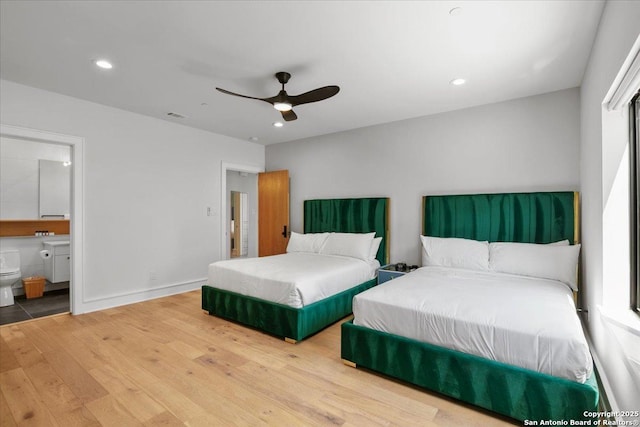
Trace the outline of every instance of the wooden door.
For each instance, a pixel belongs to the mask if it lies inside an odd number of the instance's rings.
[[[259,237],[258,252],[258,256],[265,256],[285,253],[288,241],[290,228],[289,225],[289,177],[288,170],[272,171],[258,174],[258,233]]]

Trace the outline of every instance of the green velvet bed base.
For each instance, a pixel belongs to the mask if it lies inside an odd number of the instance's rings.
[[[599,394],[594,374],[583,384],[524,369],[402,337],[354,325],[351,320],[341,325],[341,358],[359,366],[373,370],[519,420],[585,420],[584,411],[597,411]]]
[[[342,324],[342,358],[353,363],[519,420],[582,420],[584,411],[595,411],[598,405],[599,393],[594,374],[585,385],[402,337],[357,326],[350,322]],[[573,192],[534,192],[530,193],[510,193],[428,196],[423,198],[423,235],[439,237],[454,237],[494,242],[548,243],[565,239],[575,243],[579,236],[578,194]]]
[[[206,285],[202,286],[202,309],[208,311],[209,314],[232,320],[258,329],[276,336],[299,341],[319,331],[352,313],[352,300],[355,295],[375,285],[376,278],[317,302],[301,308],[295,308],[228,291],[222,290]]]
[[[355,295],[377,284],[377,279],[372,279],[323,300],[302,308],[295,308],[223,290],[207,285],[202,286],[202,308],[211,314],[241,323],[280,337],[298,341],[315,333],[352,313],[352,300]],[[375,232],[377,237],[383,237],[376,257],[382,266],[388,262],[389,253],[388,238],[389,198],[350,198],[348,199],[317,199],[304,201],[304,233],[333,232],[358,233]]]

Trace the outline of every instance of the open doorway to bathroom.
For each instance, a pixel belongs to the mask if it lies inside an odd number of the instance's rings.
[[[230,191],[230,231],[229,235],[230,241],[230,257],[235,258],[248,257],[249,229],[249,214],[248,194],[244,192]]]
[[[4,131],[0,138],[0,219],[2,223],[2,231],[0,239],[0,263],[2,267],[3,298],[0,302],[0,324],[12,323],[71,311],[70,292],[71,276],[71,229],[69,225],[72,209],[71,201],[72,177],[72,147],[68,145],[7,135]]]
[[[230,259],[232,250],[230,240],[232,213],[230,208],[231,202],[231,192],[247,193],[245,207],[247,220],[246,233],[246,257],[258,257],[258,187],[257,182],[259,173],[264,172],[264,168],[260,166],[222,162],[221,166],[220,187],[220,197],[219,212],[216,207],[210,208],[212,216],[220,216],[220,259]]]
[[[227,247],[226,258],[257,257],[258,228],[257,215],[257,174],[244,171],[226,170],[226,195],[227,199],[226,210],[223,220],[226,225]]]

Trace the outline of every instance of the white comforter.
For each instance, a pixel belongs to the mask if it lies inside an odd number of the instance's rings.
[[[591,375],[593,365],[588,346],[576,313],[571,291],[566,285],[556,281],[504,274],[437,267],[425,267],[357,295],[353,302],[354,324],[402,336],[582,383]]]
[[[237,259],[216,262],[209,265],[208,284],[213,287],[297,308],[305,306],[338,293],[374,278],[380,263],[376,260],[369,262],[354,258],[332,255],[322,255],[314,253],[300,253],[296,252],[266,257]]]

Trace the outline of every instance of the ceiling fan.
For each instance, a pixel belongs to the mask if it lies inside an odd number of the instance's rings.
[[[286,72],[278,72],[274,75],[282,85],[282,88],[276,96],[265,98],[252,97],[231,92],[221,88],[216,87],[217,90],[223,93],[240,97],[259,100],[269,103],[277,110],[281,112],[282,116],[285,121],[292,121],[297,119],[297,114],[291,109],[295,106],[324,100],[337,94],[340,89],[338,86],[327,86],[312,90],[299,95],[289,96],[284,88],[285,84],[289,81],[291,74]]]

